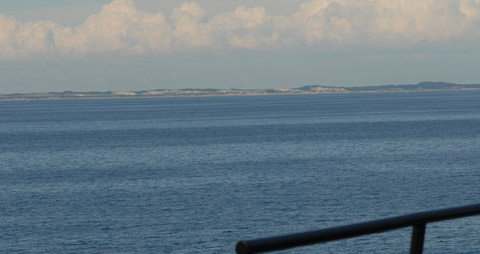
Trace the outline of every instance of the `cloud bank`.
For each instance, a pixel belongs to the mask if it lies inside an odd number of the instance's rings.
[[[115,0],[109,4],[104,6],[99,13],[91,15],[79,26],[71,27],[48,21],[30,22],[22,23],[11,17],[0,14],[0,59],[25,58],[49,55],[70,56],[88,53],[117,52],[124,54],[171,54],[188,51],[230,49],[278,49],[306,47],[321,48],[359,46],[369,46],[391,48],[401,48],[410,47],[420,44],[469,43],[474,44],[480,42],[480,0],[315,0],[302,4],[296,12],[288,16],[272,16],[264,7],[248,8],[241,6],[234,10],[208,18],[204,9],[196,2],[187,2],[174,9],[168,17],[161,12],[154,14],[138,10],[132,0]]]

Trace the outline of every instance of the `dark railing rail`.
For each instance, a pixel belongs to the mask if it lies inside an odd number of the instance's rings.
[[[412,226],[413,228],[410,250],[411,254],[423,253],[423,247],[426,224],[434,222],[476,215],[480,215],[480,204],[476,204],[466,206],[423,212],[372,221],[356,224],[330,228],[320,230],[268,238],[237,242],[236,251],[239,254],[260,253],[291,248],[355,237],[398,229]]]

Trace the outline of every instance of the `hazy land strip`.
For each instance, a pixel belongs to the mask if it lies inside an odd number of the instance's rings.
[[[98,99],[115,99],[138,98],[163,98],[186,97],[203,97],[226,96],[248,96],[271,95],[296,95],[319,94],[334,94],[357,93],[375,93],[406,92],[456,91],[465,91],[480,90],[480,84],[473,84],[465,85],[442,82],[422,82],[417,84],[401,85],[388,85],[372,86],[350,87],[319,86],[315,85],[296,88],[255,89],[243,90],[245,89],[165,89],[141,91],[132,91],[124,92],[120,91],[96,92],[74,92],[70,91],[41,93],[28,93],[0,94],[0,101],[23,101],[46,100],[65,100]]]

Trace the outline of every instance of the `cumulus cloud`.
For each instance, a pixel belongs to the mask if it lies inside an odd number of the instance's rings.
[[[304,46],[317,47],[345,47],[353,45],[366,45],[386,47],[407,47],[420,43],[442,43],[450,41],[480,41],[480,0],[342,0],[313,0],[300,5],[297,11],[287,16],[273,16],[263,7],[247,8],[241,6],[234,10],[208,18],[205,10],[196,2],[187,2],[174,9],[167,18],[162,12],[152,14],[137,9],[132,0],[114,0],[109,4],[104,6],[99,13],[90,16],[79,26],[71,27],[47,21],[21,23],[13,18],[0,14],[0,58],[30,57],[40,55],[66,55],[102,52],[119,52],[127,54],[170,54],[187,50],[210,50],[240,48],[249,49],[292,48]]]

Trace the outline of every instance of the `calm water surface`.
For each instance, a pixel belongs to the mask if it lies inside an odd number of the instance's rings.
[[[22,102],[0,102],[0,253],[233,253],[235,244],[239,240],[310,230],[421,211],[480,202],[480,92],[442,92],[436,93],[357,94],[341,95],[248,97]],[[480,249],[480,217],[430,224],[427,228],[425,253],[478,253]],[[288,253],[407,253],[409,247],[410,229],[391,232],[282,252]]]

